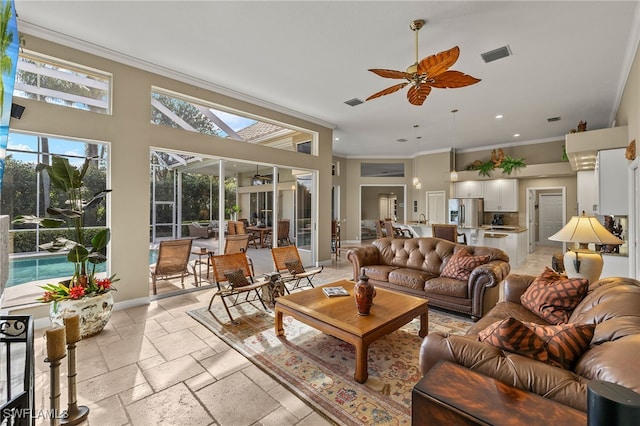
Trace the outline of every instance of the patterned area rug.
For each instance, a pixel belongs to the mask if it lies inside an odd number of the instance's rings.
[[[418,337],[419,320],[415,319],[397,331],[386,336],[371,344],[368,357],[369,379],[362,385],[353,379],[355,368],[355,351],[352,345],[318,331],[288,316],[284,316],[285,340],[275,336],[273,314],[246,304],[237,310],[235,316],[240,324],[227,323],[228,319],[221,304],[214,303],[212,315],[206,308],[189,311],[189,315],[205,326],[252,362],[300,397],[321,414],[335,423],[345,425],[411,425],[411,390],[421,377],[418,365],[418,354],[422,338]],[[440,331],[463,335],[473,322],[469,320],[430,309],[429,316],[429,332]]]

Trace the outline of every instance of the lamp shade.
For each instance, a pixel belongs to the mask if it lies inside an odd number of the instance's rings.
[[[579,249],[573,249],[564,254],[564,265],[566,274],[570,278],[585,278],[591,283],[595,282],[600,276],[603,269],[603,260],[600,254],[590,250],[586,247],[589,243],[604,244],[623,244],[623,241],[612,234],[599,222],[595,216],[586,216],[584,213],[580,216],[573,216],[569,222],[559,231],[547,239],[554,241],[570,242],[579,244]]]
[[[559,231],[547,239],[554,241],[569,242],[583,244],[595,243],[598,244],[623,244],[623,241],[608,231],[598,220],[595,216],[586,216],[584,213],[580,216],[573,216],[567,224]]]

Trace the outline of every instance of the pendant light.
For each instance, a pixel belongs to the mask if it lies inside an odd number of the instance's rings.
[[[413,126],[415,130],[416,146],[416,154],[414,158],[414,176],[412,182],[415,188],[419,190],[421,189],[421,184],[419,180],[417,167],[419,150],[419,140],[421,137],[417,135],[417,130],[419,126],[420,125],[416,124]]]
[[[458,175],[456,169],[456,143],[455,145],[456,140],[455,129],[456,131],[455,120],[455,115],[458,111],[457,109],[453,109],[452,111],[451,109],[452,117],[452,125],[453,129],[452,131],[453,145],[452,149],[453,155],[453,161],[452,163],[453,167],[451,172],[450,173],[450,179],[453,183],[454,182],[458,180]]]

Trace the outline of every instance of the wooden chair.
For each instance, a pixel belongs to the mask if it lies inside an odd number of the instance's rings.
[[[432,224],[432,237],[444,239],[455,243],[459,243],[458,237],[462,237],[463,240],[461,244],[467,245],[466,234],[457,232],[457,225],[443,224]]]
[[[251,238],[250,234],[244,234],[240,235],[234,235],[228,236],[225,240],[224,254],[242,253],[246,254],[248,249]],[[247,256],[247,260],[249,264],[251,270],[251,274],[255,276],[255,273],[252,259]],[[212,252],[210,258],[213,254]]]
[[[323,266],[316,267],[307,271],[303,266],[297,247],[294,244],[289,246],[275,247],[270,250],[273,258],[275,270],[281,274],[281,279],[285,284],[285,290],[289,293],[294,290],[308,286],[314,287],[312,280],[314,276],[323,271]],[[286,287],[288,283],[294,283],[290,288]],[[306,282],[302,281],[306,278]]]
[[[337,260],[339,255],[339,251],[341,243],[340,238],[340,222],[336,220],[332,220],[332,225],[331,246],[332,254],[335,254]]]
[[[385,236],[382,229],[382,224],[383,222],[379,220],[375,220],[376,230],[376,239],[380,239],[384,237]]]
[[[262,299],[260,292],[264,286],[268,285],[270,281],[262,280],[255,281],[245,253],[233,253],[211,256],[213,271],[213,276],[218,289],[214,293],[210,301],[208,308],[210,312],[212,304],[216,296],[220,296],[231,323],[238,324],[233,318],[229,309],[244,303],[251,303],[259,300],[264,309],[268,310]],[[246,279],[246,285],[239,286],[234,278],[232,272],[241,271],[240,275]]]
[[[188,268],[192,245],[192,239],[173,240],[161,241],[159,246],[157,262],[150,266],[150,274],[152,282],[153,294],[157,294],[156,282],[158,278],[165,279],[181,277],[182,288],[184,288],[184,277],[189,275]],[[194,280],[197,279],[194,272]],[[197,285],[197,280],[194,284]]]
[[[292,245],[291,241],[289,237],[290,225],[290,219],[279,219],[277,225],[277,237],[278,245]]]
[[[253,243],[254,247],[258,249],[258,243],[260,239],[259,235],[252,233],[248,233],[246,229],[246,222],[241,220],[236,222],[235,226],[235,230],[237,235],[247,235],[248,239],[247,244],[247,249],[249,244]]]
[[[237,234],[236,229],[236,222],[234,221],[228,220],[227,223],[227,234],[230,235],[235,235]]]
[[[391,221],[384,221],[385,231],[386,231],[386,235],[395,238],[409,238],[404,233],[402,229],[394,227]]]

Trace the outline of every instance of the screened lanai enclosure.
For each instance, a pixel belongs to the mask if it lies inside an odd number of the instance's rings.
[[[223,230],[228,220],[245,220],[249,226],[272,228],[281,218],[290,220],[289,239],[302,250],[311,250],[312,244],[312,173],[293,169],[215,158],[198,155],[155,150],[151,152],[150,164],[151,202],[150,238],[151,242],[190,236],[189,226],[194,224],[214,230],[212,238],[224,239]]]

